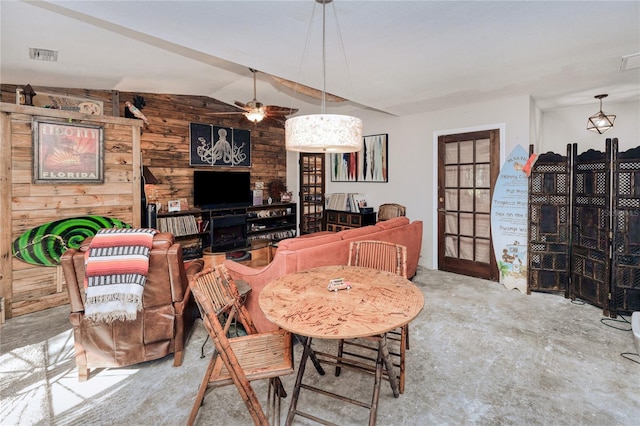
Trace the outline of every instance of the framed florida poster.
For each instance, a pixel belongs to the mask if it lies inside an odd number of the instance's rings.
[[[34,119],[32,123],[34,160],[33,175],[33,182],[37,184],[48,183],[102,183],[104,179],[104,139],[103,128],[99,126],[61,122],[57,122]]]

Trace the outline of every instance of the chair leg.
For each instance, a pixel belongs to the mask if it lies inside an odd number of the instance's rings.
[[[374,379],[374,389],[371,403],[369,421],[369,426],[374,426],[376,423],[377,411],[381,384],[383,371],[383,359],[381,345],[383,344],[380,342],[377,356],[376,361],[376,365]]]
[[[174,359],[173,366],[176,367],[181,366],[183,362],[184,352],[185,351],[179,351],[174,353]]]
[[[78,366],[78,381],[83,382],[83,381],[87,381],[89,377],[89,370],[87,366],[85,365],[83,366]]]
[[[404,327],[403,325],[402,331],[405,335],[406,346],[405,344],[406,351],[410,349],[409,340],[409,326],[407,323]]]
[[[204,398],[209,382],[209,380],[213,371],[216,359],[216,355],[212,356],[208,366],[205,374],[198,390],[197,396],[189,416],[187,423],[188,426],[192,426],[194,423],[199,410]]]
[[[269,379],[268,394],[268,399],[267,417],[270,419],[271,425],[281,425],[281,402],[283,398],[286,398],[287,394],[279,377]]]
[[[341,368],[340,366],[343,354],[344,346],[344,340],[342,339],[340,340],[339,340],[337,357],[338,357],[336,361],[337,365],[335,369],[335,376],[339,376],[341,372]]]
[[[399,391],[401,394],[404,393],[405,381],[405,367],[406,351],[408,348],[408,325],[402,327],[401,333],[400,348],[400,366],[399,364],[400,369],[399,378]]]

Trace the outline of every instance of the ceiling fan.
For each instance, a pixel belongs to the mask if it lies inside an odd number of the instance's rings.
[[[257,70],[249,68],[253,74],[254,86],[254,96],[252,100],[246,103],[247,104],[237,101],[233,103],[244,111],[210,113],[209,115],[229,115],[242,114],[249,120],[255,123],[259,122],[266,118],[277,122],[282,125],[283,125],[286,119],[286,116],[294,114],[299,110],[293,108],[269,105],[265,105],[257,101],[256,92],[256,78]]]

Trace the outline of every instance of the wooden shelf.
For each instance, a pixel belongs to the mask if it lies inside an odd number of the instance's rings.
[[[361,227],[376,224],[376,212],[368,213],[360,213],[332,210],[326,210],[326,231],[337,232],[348,229]]]

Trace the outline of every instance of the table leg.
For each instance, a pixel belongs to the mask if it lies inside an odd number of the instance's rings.
[[[302,382],[303,377],[307,359],[308,359],[312,352],[311,345],[313,339],[307,336],[304,346],[303,354],[301,359],[297,376],[292,395],[292,397],[286,420],[285,425],[288,426],[292,425],[296,410]]]
[[[310,355],[309,355],[313,364],[317,371],[320,375],[324,375],[326,373],[325,372],[314,351],[311,351]],[[302,340],[299,335],[295,335],[296,339],[304,345],[306,341],[309,338],[302,336]]]
[[[390,384],[395,398],[398,398],[400,394],[399,390],[398,377],[396,374],[395,367],[393,363],[389,353],[387,344],[386,333],[381,336],[381,338],[379,341],[379,351],[382,357],[389,379]]]

